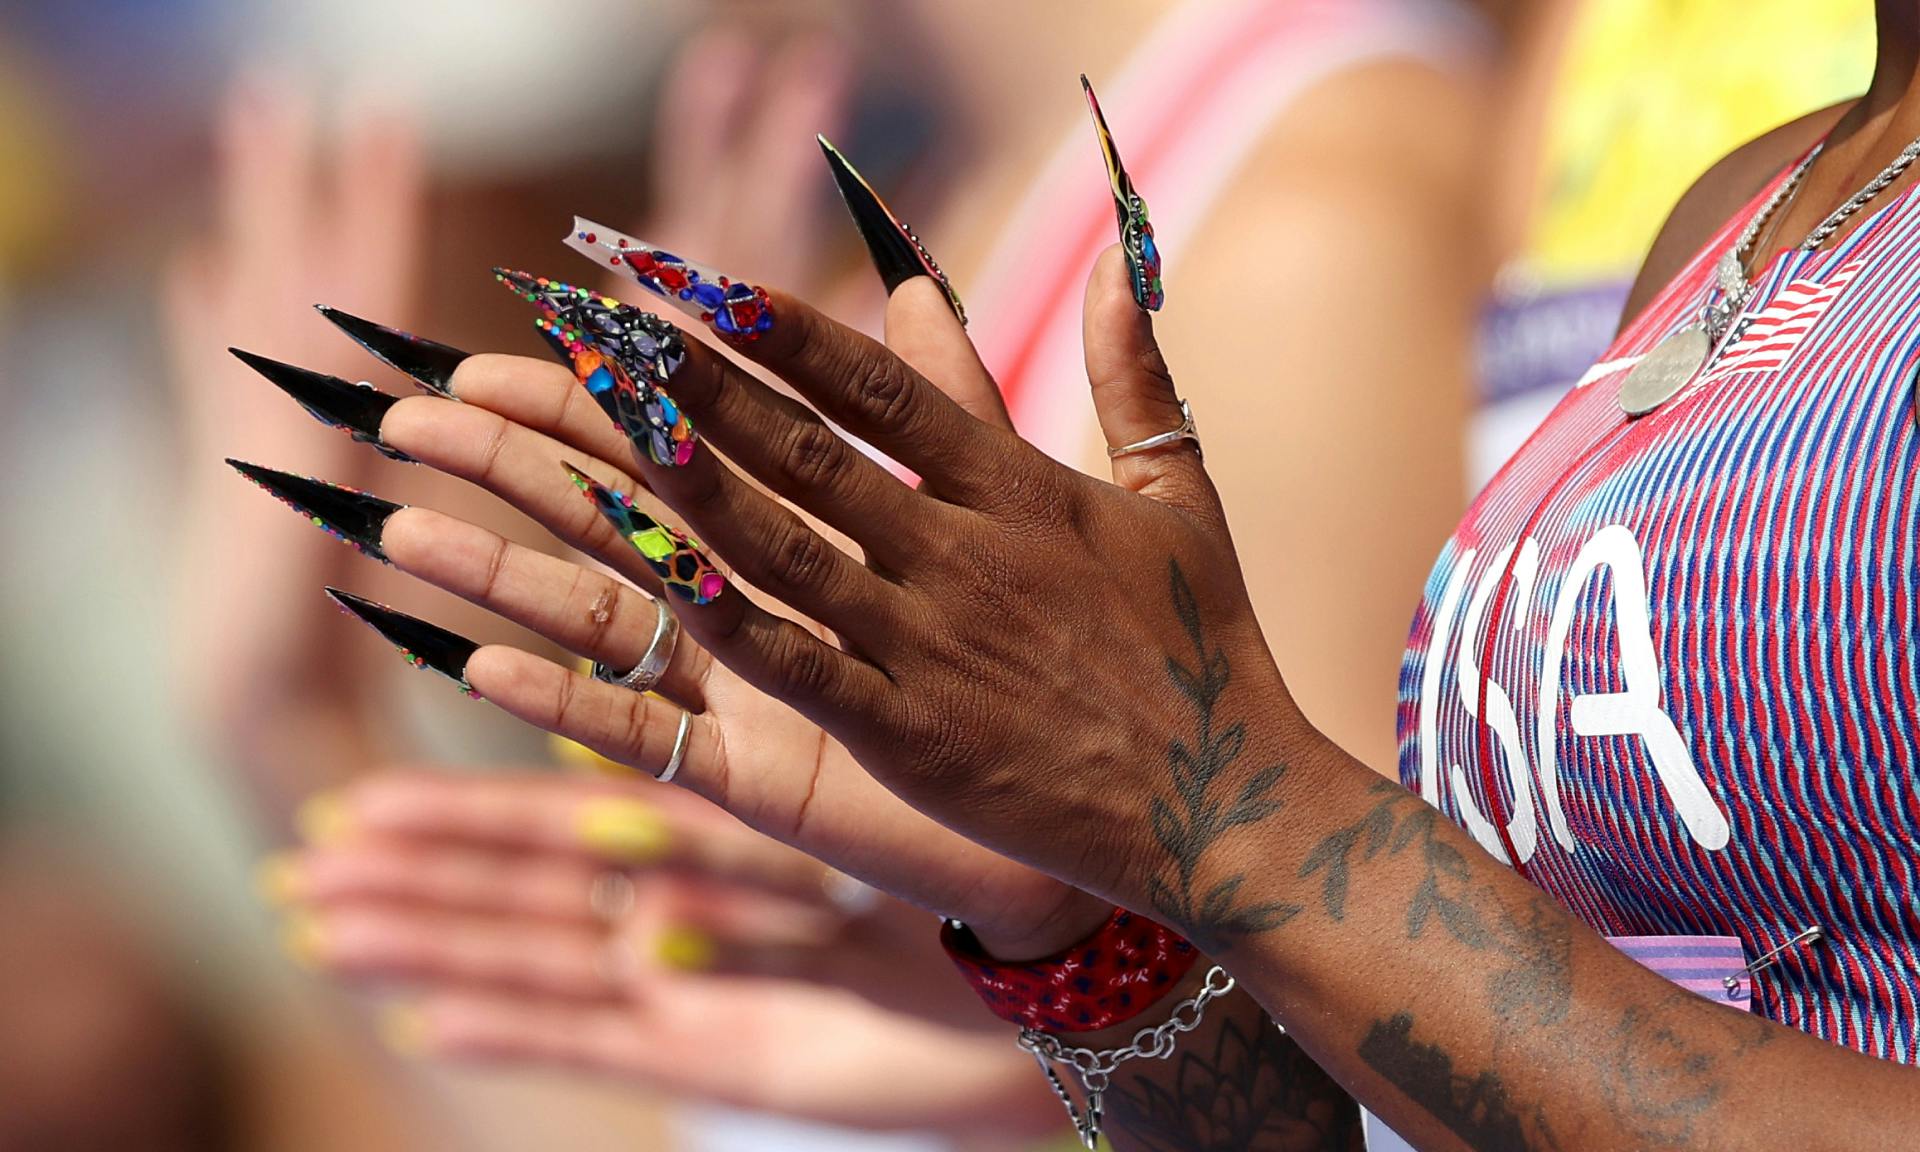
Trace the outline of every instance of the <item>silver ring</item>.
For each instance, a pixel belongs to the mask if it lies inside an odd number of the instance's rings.
[[[683,709],[680,714],[680,718],[670,756],[666,764],[656,778],[658,782],[664,784],[672,781],[683,763],[689,739],[691,723],[691,714]]]
[[[632,669],[624,673],[617,673],[603,663],[595,662],[592,667],[592,677],[602,682],[643,693],[651,691],[663,677],[670,663],[680,632],[679,622],[664,598],[655,597],[653,601],[657,609],[656,629],[647,649]]]
[[[1107,448],[1110,459],[1153,450],[1183,441],[1189,441],[1203,454],[1194,418],[1189,403],[1184,399],[1178,402],[1183,419],[1179,425],[1173,429],[1123,446]]]

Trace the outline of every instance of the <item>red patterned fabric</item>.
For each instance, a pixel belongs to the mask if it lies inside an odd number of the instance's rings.
[[[1188,941],[1161,925],[1118,908],[1111,919],[1089,939],[1053,957],[1022,963],[1001,963],[987,956],[965,926],[949,920],[942,930],[942,944],[960,972],[992,1012],[1008,1022],[1050,1033],[1094,1032],[1129,1020],[1165,996],[1192,967],[1199,955]]]

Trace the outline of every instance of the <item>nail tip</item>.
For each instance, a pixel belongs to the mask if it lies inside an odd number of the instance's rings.
[[[448,630],[390,607],[328,585],[325,592],[335,603],[370,627],[396,648],[408,663],[434,671],[452,681],[469,696],[479,697],[465,676],[466,665],[480,645]]]
[[[316,308],[325,318],[364,350],[389,367],[404,374],[429,391],[447,398],[455,398],[450,382],[456,368],[470,355],[461,349],[366,319],[331,306],[316,304]]]
[[[367,557],[390,564],[379,543],[385,523],[402,505],[354,488],[229,458],[227,462],[248,479],[329,534],[353,547]]]

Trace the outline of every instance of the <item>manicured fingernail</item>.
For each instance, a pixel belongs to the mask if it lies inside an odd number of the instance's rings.
[[[583,803],[577,813],[575,831],[581,845],[601,855],[631,863],[650,863],[664,856],[670,844],[667,823],[652,806],[637,801],[619,798],[600,798]]]
[[[351,545],[368,557],[391,564],[379,545],[385,521],[403,506],[354,489],[255,465],[229,458],[226,462],[246,477],[305,517],[328,534]]]
[[[257,897],[270,907],[285,907],[297,902],[300,897],[302,879],[296,856],[292,853],[280,852],[265,857],[256,866],[254,874],[254,886]]]
[[[775,318],[765,289],[732,279],[639,240],[577,216],[565,243],[602,266],[610,267],[724,335],[746,343],[772,327]]]
[[[536,323],[545,338],[572,367],[577,378],[613,422],[658,465],[678,468],[691,460],[697,440],[691,421],[663,387],[686,358],[686,346],[680,331],[657,316],[605,296],[556,280],[496,267],[496,278],[538,309],[540,316]]]
[[[655,943],[655,955],[658,962],[666,967],[683,971],[702,971],[711,968],[716,949],[711,939],[701,932],[686,927],[673,927],[662,932]]]
[[[325,305],[315,305],[318,311],[370,353],[389,366],[407,375],[426,390],[448,399],[456,398],[450,383],[456,368],[469,354],[447,345],[373,322]]]
[[[386,412],[399,399],[377,389],[367,382],[351,383],[343,379],[278,361],[230,346],[229,352],[276,385],[322,423],[346,431],[354,440],[370,445],[387,457],[401,462],[416,463],[412,458],[382,444],[378,430]]]
[[[670,591],[695,604],[707,604],[725,589],[725,579],[693,540],[635,506],[628,497],[595,481],[573,465],[562,462],[574,484],[592,500],[598,510],[641,555]]]
[[[369,625],[397,648],[403,658],[416,667],[432,669],[452,681],[471,697],[480,698],[465,678],[465,667],[479,645],[454,633],[391,608],[328,586],[326,592],[340,607]]]
[[[314,794],[301,803],[294,816],[295,828],[306,843],[316,846],[324,846],[341,843],[350,834],[353,822],[344,798],[339,792],[329,790]]]
[[[285,954],[298,966],[311,970],[319,967],[325,955],[328,939],[324,927],[318,919],[307,913],[296,911],[287,917],[281,926],[280,943]]]
[[[1146,203],[1134,188],[1124,167],[1091,85],[1084,74],[1081,80],[1108,172],[1121,240],[1125,251],[1135,300],[1146,311],[1158,311],[1164,303],[1160,256],[1149,219]]]
[[[907,280],[920,276],[930,276],[941,288],[960,323],[966,325],[966,312],[950,281],[912,230],[889,210],[870,184],[823,135],[817,137],[836,185],[866,245],[872,261],[889,294]]]
[[[423,1011],[416,1005],[404,1002],[394,1002],[381,1006],[375,1018],[375,1031],[383,1045],[395,1054],[408,1057],[416,1057],[428,1053],[431,1040],[431,1027]]]

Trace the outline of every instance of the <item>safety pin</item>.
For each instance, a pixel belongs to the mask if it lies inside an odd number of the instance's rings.
[[[1728,1000],[1739,999],[1743,977],[1749,979],[1763,970],[1779,962],[1784,953],[1793,948],[1820,942],[1825,937],[1821,927],[1810,925],[1780,945],[1763,954],[1733,974],[1722,979]]]

